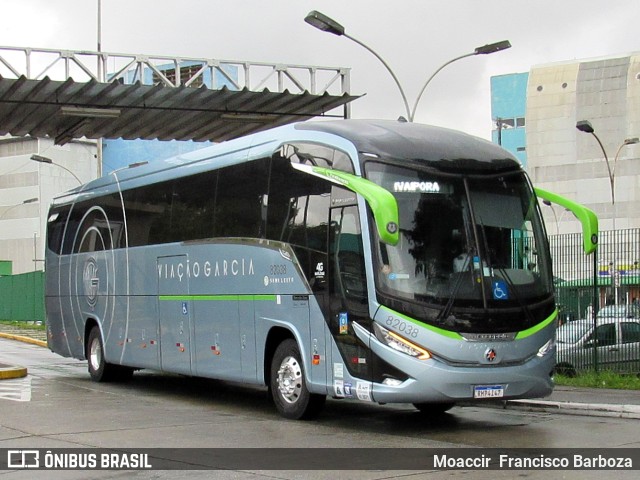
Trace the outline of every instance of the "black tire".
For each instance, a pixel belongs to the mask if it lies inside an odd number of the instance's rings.
[[[133,368],[111,364],[106,362],[104,356],[104,348],[99,328],[95,325],[90,332],[87,343],[86,350],[86,357],[88,361],[88,371],[93,381],[98,382],[106,382],[118,380],[126,380],[130,379],[133,373]]]
[[[448,402],[446,403],[413,403],[414,407],[419,410],[421,414],[426,415],[435,416],[443,414],[456,405],[452,402]]]
[[[567,363],[562,363],[555,366],[554,373],[568,377],[572,378],[576,377],[577,374],[575,368],[571,365]]]
[[[309,393],[306,384],[304,370],[298,345],[294,339],[286,339],[277,348],[272,359],[270,375],[270,389],[273,400],[280,415],[289,419],[308,419],[316,416],[322,410],[327,396]]]

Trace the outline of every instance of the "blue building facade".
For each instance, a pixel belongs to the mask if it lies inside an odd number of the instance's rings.
[[[515,155],[526,168],[527,165],[526,142],[526,125],[525,118],[526,110],[527,88],[529,73],[516,73],[491,77],[491,111],[494,128],[492,132],[492,141],[501,145]]]
[[[136,140],[126,140],[120,139],[110,140],[102,139],[103,147],[102,159],[103,167],[103,176],[108,175],[114,171],[135,163],[146,162],[150,162],[167,158],[185,153],[211,145],[211,142],[178,141],[174,140],[168,141],[134,139]]]

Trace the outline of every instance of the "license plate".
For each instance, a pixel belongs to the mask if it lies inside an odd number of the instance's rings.
[[[499,398],[504,396],[504,387],[501,385],[488,385],[484,386],[474,386],[474,398]]]

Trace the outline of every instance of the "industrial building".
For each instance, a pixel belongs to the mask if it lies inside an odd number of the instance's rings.
[[[601,230],[640,228],[640,144],[636,143],[640,134],[640,53],[623,55],[534,66],[528,73],[517,73],[493,77],[491,83],[492,94],[493,140],[514,153],[522,162],[536,186],[559,193],[586,205],[599,215]],[[572,216],[546,209],[545,218],[550,234],[578,232],[579,224]],[[576,129],[576,123],[588,120],[602,145],[592,134]],[[603,152],[608,155],[616,202],[612,203],[612,183]]]

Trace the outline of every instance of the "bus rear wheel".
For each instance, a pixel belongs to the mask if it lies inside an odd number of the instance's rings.
[[[104,356],[104,348],[99,328],[95,325],[91,330],[88,338],[87,345],[86,357],[88,361],[88,371],[93,381],[98,382],[107,382],[115,380],[126,380],[130,379],[133,373],[133,368],[111,364],[106,362]]]
[[[299,347],[294,339],[286,339],[277,348],[272,359],[270,375],[270,388],[273,400],[280,415],[289,419],[308,419],[317,415],[323,407],[326,400],[325,395],[311,394],[307,388]]]

